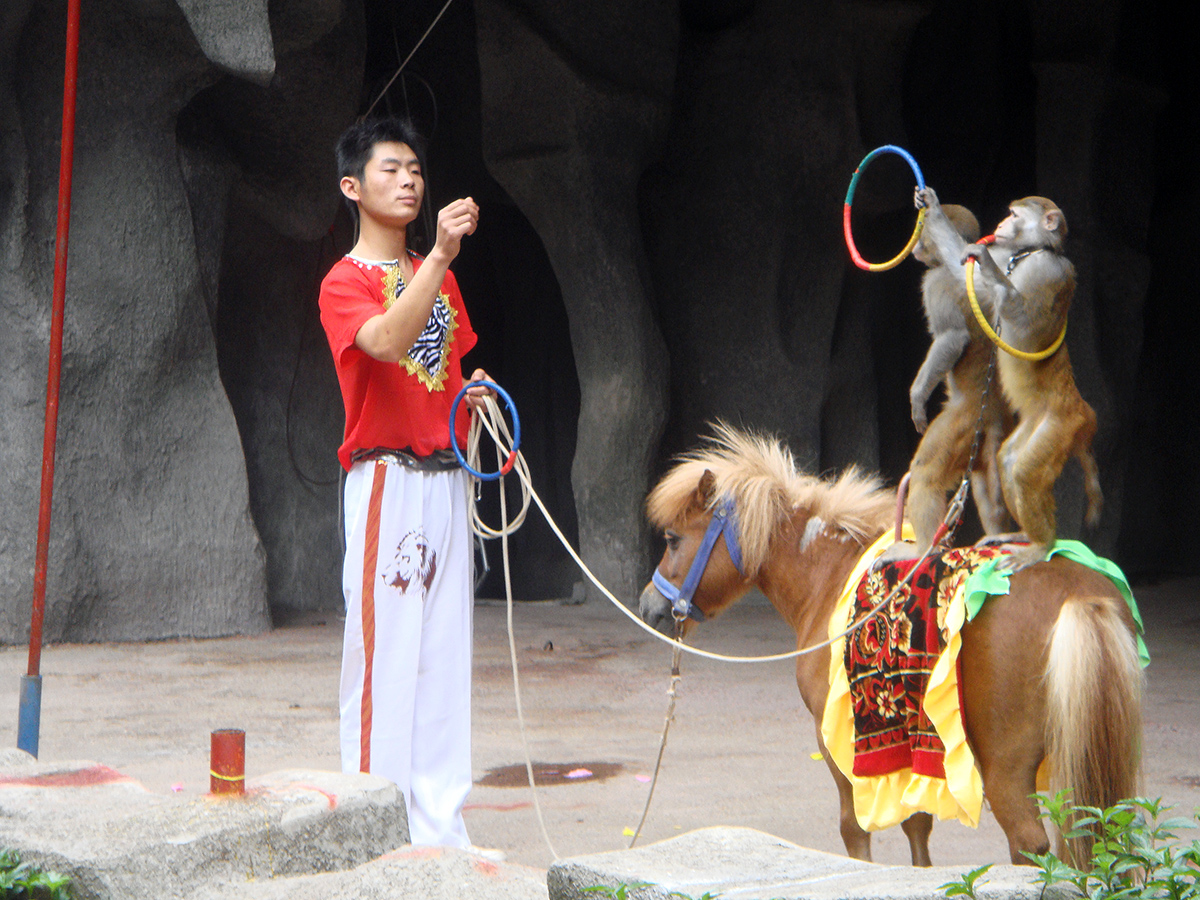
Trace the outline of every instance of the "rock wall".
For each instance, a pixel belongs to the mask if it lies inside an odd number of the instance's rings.
[[[273,55],[265,2],[223,7],[220,17],[190,3],[191,22],[173,3],[114,3],[85,14],[81,40],[74,193],[46,630],[48,640],[211,635],[260,630],[268,625],[263,578],[264,556],[250,516],[244,462],[233,416],[217,374],[217,353],[175,139],[176,116],[190,97],[220,75],[217,65],[263,82],[272,76]],[[65,3],[36,1],[5,6],[0,41],[5,51],[0,87],[4,112],[6,189],[0,211],[4,266],[0,273],[0,353],[8,375],[0,401],[4,429],[0,505],[7,511],[0,529],[0,640],[20,640],[27,626],[37,512],[59,158]],[[197,45],[197,32],[215,59],[206,59]]]
[[[1178,348],[1200,331],[1198,317],[1172,300],[1192,285],[1176,250],[1193,236],[1196,180],[1183,158],[1195,65],[1159,4],[1026,2],[999,10],[940,2],[721,0],[565,5],[536,0],[456,0],[380,105],[412,113],[431,133],[431,200],[473,194],[485,216],[456,265],[481,342],[473,358],[513,391],[522,413],[535,481],[602,580],[631,598],[648,575],[654,551],[640,512],[652,476],[715,417],[782,433],[814,469],[860,463],[899,478],[918,439],[908,420],[907,387],[927,345],[918,303],[916,262],[877,276],[850,267],[840,236],[840,208],[849,174],[867,149],[889,142],[908,147],[945,201],[965,203],[990,225],[1014,196],[1049,194],[1067,210],[1079,282],[1068,339],[1081,391],[1101,416],[1096,448],[1108,503],[1102,528],[1088,540],[1139,572],[1195,570],[1181,537],[1200,485],[1186,452],[1195,429],[1182,414],[1198,375]],[[339,208],[330,149],[338,132],[374,99],[438,11],[371,0],[135,0],[84,8],[75,191],[47,629],[50,640],[250,633],[293,611],[340,606],[336,447],[343,414],[314,302],[320,275],[352,240]],[[0,8],[0,497],[0,641],[23,639],[31,590],[53,248],[65,6],[64,0],[10,0]],[[880,161],[855,200],[856,235],[865,254],[882,259],[911,229],[911,173]],[[565,596],[578,578],[535,515],[513,548],[519,596]],[[1082,497],[1072,468],[1059,488],[1062,532],[1077,532]]]
[[[638,184],[650,162],[662,153],[675,77],[678,25],[676,5],[668,2],[640,3],[633,0],[607,4],[601,9],[542,0],[522,4],[479,0],[477,7],[485,156],[489,169],[540,234],[563,294],[581,395],[578,432],[587,438],[578,444],[570,474],[584,559],[596,575],[616,593],[632,598],[649,570],[645,523],[641,510],[666,411],[667,352],[651,307],[651,290],[638,210]]]

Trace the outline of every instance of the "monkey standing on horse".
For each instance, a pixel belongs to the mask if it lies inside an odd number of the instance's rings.
[[[873,566],[889,534],[894,497],[854,471],[827,482],[797,471],[791,454],[779,443],[718,424],[710,446],[684,455],[647,500],[648,517],[667,537],[663,558],[638,602],[642,618],[656,626],[711,618],[756,585],[797,631],[797,683],[804,703],[820,721],[817,742],[839,789],[842,838],[850,855],[870,860],[871,829],[902,823],[915,865],[927,865],[932,813],[975,824],[985,796],[1008,839],[1011,860],[1021,864],[1050,848],[1034,799],[1040,769],[1048,769],[1050,789],[1069,788],[1077,805],[1106,807],[1136,791],[1139,764],[1143,651],[1133,599],[1119,570],[1075,542],[1062,542],[1047,560],[1056,537],[1053,485],[1069,455],[1081,459],[1089,501],[1088,524],[1094,526],[1102,501],[1091,448],[1096,416],[1078,393],[1062,338],[1075,285],[1074,267],[1061,253],[1067,225],[1061,210],[1041,197],[1015,201],[996,231],[994,249],[968,245],[979,233],[967,211],[943,208],[918,172],[917,204],[928,208],[916,255],[931,268],[922,285],[933,345],[911,389],[914,425],[925,434],[914,460],[910,514],[929,550],[953,482],[968,466],[977,421],[997,444],[1006,424],[998,396],[988,399],[994,415],[980,417],[992,351],[983,338],[1012,343],[997,364],[999,386],[1019,420],[997,454],[984,450],[981,465],[1000,468],[1003,497],[1032,545],[1000,560],[991,549],[956,550],[937,581],[925,570],[924,596],[941,598],[912,618],[880,625],[880,613],[906,583],[902,580],[876,602],[902,572]],[[953,744],[954,781],[904,765],[903,754],[859,769],[856,745],[884,734],[870,718],[860,732],[857,707],[898,712],[901,704],[928,715],[947,750]],[[889,687],[877,677],[936,650],[941,671],[935,703],[926,707],[928,683]],[[1004,336],[1002,340],[966,312],[968,258],[978,263],[979,300]],[[925,429],[925,404],[940,379],[948,381],[947,409]],[[996,591],[963,582],[963,574],[977,570],[990,585],[1002,565],[1011,574]],[[914,640],[916,620],[927,635],[942,630],[943,651]],[[1091,855],[1087,835],[1065,850],[1078,863]],[[995,493],[976,495],[985,528],[999,530],[984,506]],[[967,591],[994,596],[967,612]],[[874,607],[848,623],[848,602]],[[857,653],[855,683],[851,685],[851,640]],[[882,630],[897,635],[886,651]],[[883,789],[864,779],[887,779]]]
[[[967,467],[971,465],[972,492],[985,534],[992,535],[1005,530],[1007,519],[996,463],[998,445],[1011,429],[1011,417],[997,389],[988,389],[991,344],[973,316],[962,280],[943,261],[930,233],[941,226],[940,220],[932,229],[927,224],[913,249],[913,256],[929,267],[922,280],[922,299],[932,343],[909,392],[914,426],[923,436],[911,463],[908,514],[914,529],[918,556],[928,550],[947,510],[946,493],[955,489]],[[964,241],[977,241],[981,231],[976,217],[965,207],[948,204],[941,207],[945,217]],[[946,403],[931,423],[926,420],[926,405],[935,387],[945,379]],[[982,428],[980,443],[971,459],[978,426]]]
[[[1001,390],[1018,417],[1017,427],[1000,446],[999,463],[1004,500],[1030,544],[1006,559],[1005,568],[1015,572],[1043,559],[1057,537],[1053,485],[1070,455],[1080,459],[1089,503],[1085,521],[1092,528],[1098,523],[1102,498],[1091,442],[1096,430],[1096,416],[1076,388],[1067,348],[1064,343],[1046,359],[1029,360],[1001,351],[997,363]],[[1034,353],[1052,345],[1063,332],[1075,286],[1075,268],[1061,252],[1068,228],[1064,214],[1054,203],[1042,197],[1029,197],[1012,202],[1009,215],[995,228],[995,242],[989,247],[967,243],[947,218],[932,188],[917,190],[916,203],[926,207],[925,230],[946,272],[966,288],[966,260],[977,261],[977,289],[999,322],[1003,340],[1019,351]]]

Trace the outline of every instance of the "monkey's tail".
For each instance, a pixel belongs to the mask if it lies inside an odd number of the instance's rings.
[[[1094,529],[1099,525],[1103,504],[1103,496],[1099,476],[1099,470],[1089,445],[1079,449],[1076,456],[1082,468],[1085,492],[1088,502],[1084,523],[1090,529]]]
[[[1047,701],[1046,741],[1050,767],[1052,793],[1068,787],[1074,805],[1104,808],[1136,795],[1140,768],[1143,680],[1135,634],[1122,615],[1121,597],[1085,596],[1071,598],[1064,604],[1052,631],[1046,669]],[[1067,847],[1060,834],[1057,853],[1065,860],[1090,860],[1092,838],[1073,839]]]

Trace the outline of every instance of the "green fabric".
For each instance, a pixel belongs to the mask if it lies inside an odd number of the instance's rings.
[[[1129,585],[1121,570],[1112,562],[1096,555],[1084,543],[1068,540],[1058,540],[1046,558],[1062,555],[1104,575],[1112,581],[1124,598],[1137,627],[1139,659],[1143,669],[1149,664],[1150,657],[1143,639],[1144,627]],[[1005,557],[1000,556],[986,562],[968,577],[965,587],[965,601],[968,621],[974,618],[990,596],[1004,595],[1009,592],[1009,573],[997,571],[996,567]]]

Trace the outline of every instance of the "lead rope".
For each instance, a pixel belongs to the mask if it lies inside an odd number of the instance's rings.
[[[688,645],[663,634],[644,622],[612,593],[593,573],[562,533],[541,498],[532,486],[522,454],[518,453],[514,469],[520,476],[523,491],[527,492],[542,514],[548,526],[583,573],[610,603],[636,626],[655,639],[688,653],[717,661],[736,663],[755,663],[787,660],[812,653],[829,646],[855,631],[887,604],[891,597],[886,598],[845,629],[827,640],[790,652],[756,656],[737,656],[722,654]],[[507,428],[498,429],[494,422],[504,423],[494,398],[484,397],[487,416],[477,415],[472,417],[472,430],[478,427],[486,428],[499,447],[498,432]],[[492,536],[500,536],[505,529],[493,530],[481,522],[479,527],[487,528]],[[897,589],[908,584],[907,579],[897,585]],[[498,450],[498,458],[503,459],[502,452]]]
[[[667,742],[669,730],[674,717],[678,686],[681,680],[681,666],[682,650],[677,647],[673,651],[670,685],[667,692],[668,702],[660,744],[646,802],[641,817],[627,848],[632,849],[640,835],[648,815],[658,778]],[[682,644],[684,618],[674,612],[675,626],[675,639]]]
[[[515,639],[508,536],[523,523],[529,504],[528,470],[523,457],[518,456],[516,464],[523,488],[523,501],[520,513],[511,524],[508,520],[504,475],[498,479],[500,496],[501,524],[500,529],[491,529],[479,517],[476,504],[472,504],[472,524],[476,533],[486,537],[500,537],[502,549],[502,559],[506,596],[506,617],[515,706],[525,760],[525,765],[535,813],[542,836],[552,857],[556,862],[560,858],[549,836],[540,804],[525,725],[519,681],[519,670]],[[500,430],[507,436],[510,446],[512,438],[494,400],[489,396],[486,403],[490,421],[488,429],[494,440],[499,466],[504,460],[494,423],[498,422]],[[470,466],[479,472],[479,423],[482,417],[477,414],[473,416],[468,441],[468,450]],[[477,480],[476,484],[477,498],[480,484]]]
[[[493,529],[480,519],[475,504],[472,509],[472,524],[477,534],[501,538],[506,598],[507,627],[516,711],[535,814],[546,845],[555,861],[560,859],[549,836],[540,804],[523,716],[513,620],[513,607],[508,546],[508,537],[523,521],[532,497],[551,529],[580,568],[603,594],[633,622],[656,638],[672,645],[673,655],[666,716],[654,771],[643,813],[628,847],[633,848],[646,820],[658,778],[676,703],[678,686],[681,680],[681,661],[683,651],[726,662],[760,662],[787,659],[807,654],[831,645],[852,633],[881,610],[908,584],[932,548],[926,552],[884,599],[839,634],[825,641],[787,653],[752,657],[728,656],[692,647],[682,642],[682,620],[675,615],[675,638],[668,638],[644,623],[630,612],[595,576],[563,535],[531,483],[529,471],[522,454],[518,453],[514,467],[522,486],[522,506],[520,516],[510,524],[507,519],[507,504],[503,475],[498,479],[502,522],[499,529]],[[499,466],[506,458],[500,435],[504,435],[510,448],[512,438],[494,397],[484,396],[482,410],[473,410],[468,441],[468,464],[479,472],[480,428],[486,428],[493,440]],[[478,499],[479,482],[475,491]]]

